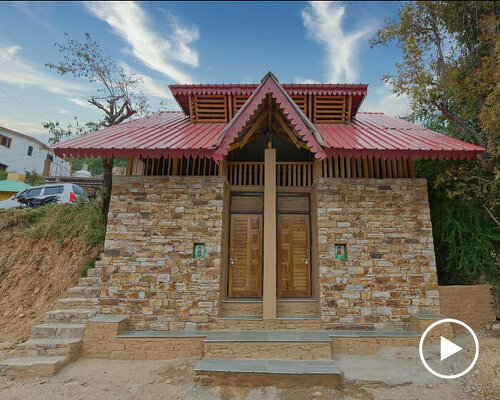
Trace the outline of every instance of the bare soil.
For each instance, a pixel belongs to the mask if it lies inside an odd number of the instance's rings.
[[[86,260],[97,257],[100,249],[96,248],[90,250],[85,246],[82,238],[78,237],[69,241],[64,245],[59,245],[56,240],[42,239],[32,242],[24,236],[17,236],[14,229],[0,231],[0,270],[6,272],[0,276],[0,358],[4,358],[19,343],[27,339],[30,335],[32,326],[43,322],[45,318],[45,313],[56,308],[57,300],[66,297],[69,288],[75,286],[79,278],[78,271]]]
[[[393,399],[424,400],[432,399],[441,400],[499,400],[500,337],[492,331],[480,336],[480,357],[474,369],[465,377],[450,381],[441,380],[431,383],[422,379],[408,385],[406,378],[399,381],[393,377],[384,381],[363,382],[363,377],[361,371],[358,383],[346,383],[342,388],[316,387],[297,387],[286,389],[279,389],[273,386],[248,388],[231,386],[209,387],[198,386],[193,381],[193,369],[197,360],[190,359],[163,361],[125,361],[86,359],[80,359],[66,367],[56,376],[49,378],[18,378],[0,377],[0,400],[43,399],[57,400],[62,399],[94,400],[171,399],[214,400],[236,400],[240,399],[257,400],[275,400],[296,399],[321,400],[325,399],[346,400],[362,399],[371,400],[389,400]],[[409,364],[400,364],[400,368],[408,368],[408,373],[417,375],[423,373],[423,366]]]

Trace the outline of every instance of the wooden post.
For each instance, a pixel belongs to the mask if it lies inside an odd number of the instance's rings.
[[[264,202],[264,249],[263,296],[263,319],[276,319],[276,251],[277,245],[276,212],[276,150],[272,148],[267,148],[264,155],[265,165]]]

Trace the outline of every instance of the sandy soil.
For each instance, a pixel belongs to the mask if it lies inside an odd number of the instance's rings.
[[[54,240],[39,240],[32,243],[24,237],[16,237],[12,230],[0,231],[0,267],[6,267],[9,273],[0,279],[0,359],[4,357],[15,344],[26,340],[30,335],[31,327],[44,321],[45,313],[56,308],[57,299],[66,297],[68,289],[76,285],[79,278],[78,271],[86,260],[97,257],[99,249],[90,250],[86,249],[81,238],[76,238],[61,246]]]
[[[237,399],[259,400],[288,399],[325,399],[348,400],[358,399],[381,400],[401,399],[416,400],[432,399],[441,400],[464,400],[468,399],[499,400],[500,336],[488,332],[480,337],[481,355],[476,366],[469,375],[453,381],[418,379],[412,384],[408,384],[407,375],[421,375],[424,367],[411,362],[405,363],[402,358],[397,366],[408,371],[399,378],[394,374],[381,374],[381,381],[375,381],[360,369],[357,383],[347,383],[341,388],[315,387],[304,388],[278,389],[274,387],[257,388],[219,387],[201,387],[193,383],[193,370],[196,360],[190,359],[166,361],[121,361],[86,359],[80,359],[68,366],[55,376],[50,378],[0,378],[0,400],[45,399],[109,400],[154,399],[232,400]]]

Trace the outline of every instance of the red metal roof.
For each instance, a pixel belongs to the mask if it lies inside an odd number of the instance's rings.
[[[172,92],[174,97],[185,114],[189,116],[189,107],[188,96],[198,94],[211,95],[220,94],[245,95],[251,95],[259,85],[257,84],[173,84],[168,86]],[[307,84],[280,84],[289,95],[306,95],[310,94],[317,95],[353,95],[352,110],[354,116],[367,93],[368,84],[339,84],[329,83]]]
[[[354,120],[349,125],[339,124],[315,124],[316,128],[323,138],[325,145],[325,150],[328,155],[334,155],[356,157],[376,157],[391,158],[395,157],[412,158],[420,158],[471,159],[484,152],[484,148],[432,131],[404,120],[381,113],[362,112],[357,114]]]
[[[116,157],[125,156],[143,156],[158,157],[163,156],[182,157],[211,156],[217,143],[218,137],[227,124],[219,123],[194,124],[181,112],[163,111],[158,113],[110,127],[54,145],[53,148],[58,155],[73,156]]]
[[[181,112],[162,111],[158,113],[97,131],[53,146],[57,156],[148,156],[152,157],[169,156],[181,157],[212,156],[216,150],[219,137],[228,124],[222,123],[202,123],[194,124]],[[394,158],[392,157],[419,158],[471,159],[486,150],[484,148],[432,131],[406,121],[380,113],[359,113],[350,124],[313,124],[323,139],[325,153],[329,156],[371,157]]]

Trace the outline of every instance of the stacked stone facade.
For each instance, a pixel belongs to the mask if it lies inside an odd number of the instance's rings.
[[[103,313],[127,314],[131,329],[188,330],[209,328],[217,322],[220,290],[220,257],[222,238],[222,210],[223,182],[222,177],[139,177],[127,176],[114,178],[105,245],[103,281],[100,291],[100,301]],[[194,243],[205,243],[206,259],[193,259]]]
[[[318,180],[317,195],[320,296],[321,321],[324,328],[347,329],[400,329],[407,328],[411,315],[423,312],[439,312],[439,296],[426,182],[424,179],[366,179],[346,180],[322,178]],[[334,257],[334,244],[346,244],[347,259],[337,261]]]

